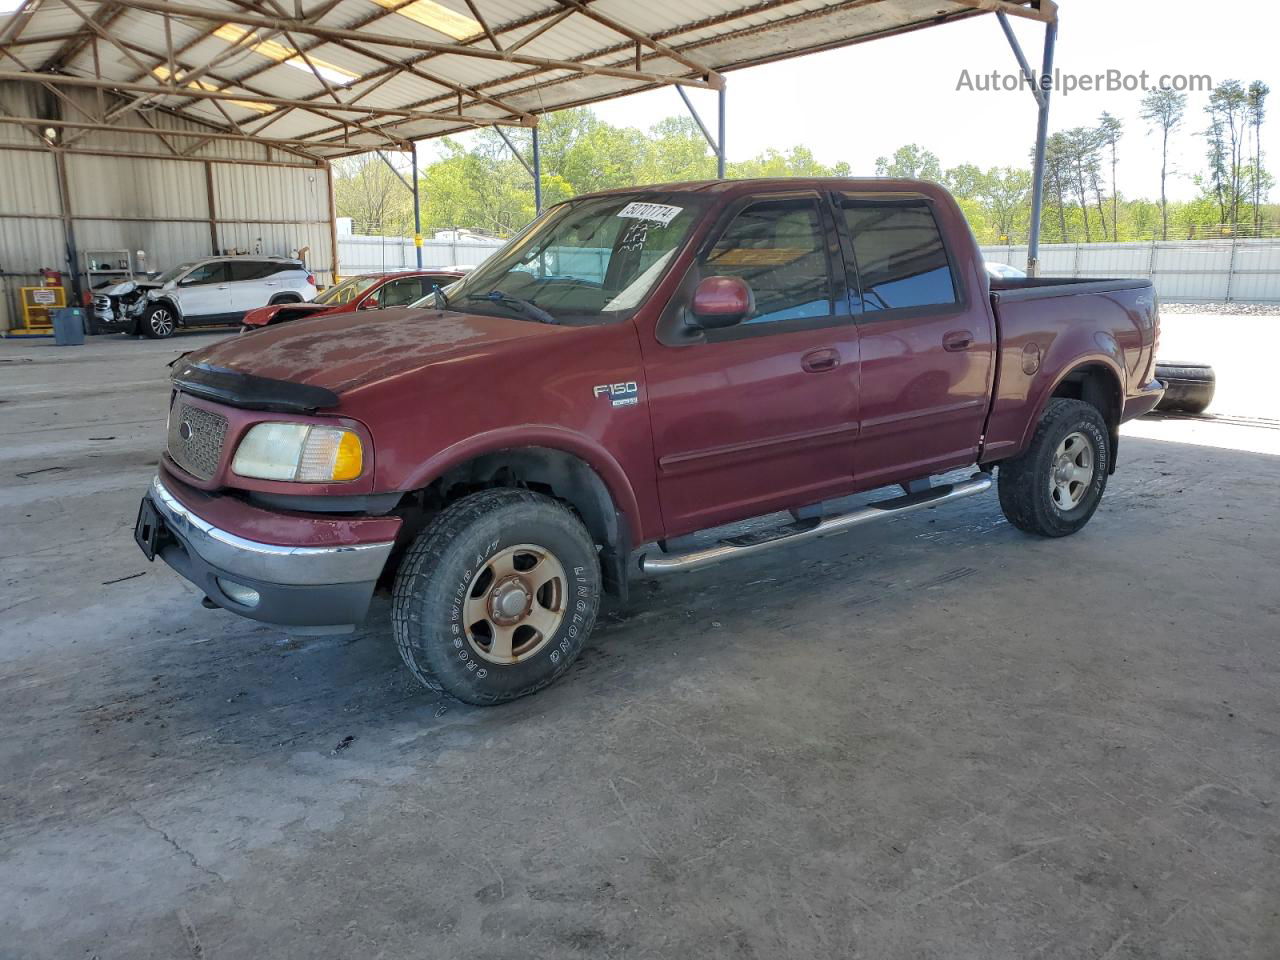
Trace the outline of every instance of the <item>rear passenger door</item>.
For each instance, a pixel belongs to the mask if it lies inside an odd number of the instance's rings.
[[[239,313],[268,304],[273,293],[278,291],[280,287],[279,280],[271,284],[269,275],[275,270],[276,264],[267,261],[245,258],[229,261],[231,280],[230,288],[232,309]]]
[[[974,462],[987,410],[994,363],[995,333],[986,303],[970,302],[943,237],[932,202],[926,198],[882,199],[839,194],[835,198],[849,275],[857,278],[855,300],[860,342],[860,432],[854,469],[860,486],[888,484]]]
[[[857,331],[850,315],[830,205],[815,191],[785,195],[755,197],[737,206],[724,217],[658,326],[658,345],[645,344],[645,371],[663,517],[670,536],[845,493],[852,487],[853,448],[857,429]],[[752,288],[755,312],[736,326],[699,332],[692,341],[662,330],[670,317],[678,319],[698,279],[713,276],[739,277]]]

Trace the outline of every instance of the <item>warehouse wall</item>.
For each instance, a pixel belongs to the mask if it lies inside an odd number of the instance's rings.
[[[147,269],[162,270],[184,261],[229,250],[291,257],[302,249],[321,286],[332,282],[334,265],[329,168],[293,154],[250,143],[217,140],[202,145],[189,157],[174,156],[198,144],[198,139],[171,135],[166,143],[154,135],[60,130],[59,140],[76,139],[63,150],[51,150],[34,129],[0,123],[0,324],[0,331],[12,325],[19,286],[38,284],[41,267],[71,271],[67,258],[68,226],[79,255],[75,268],[83,274],[86,250],[145,250]],[[31,84],[0,83],[0,114],[82,121],[84,115]],[[207,132],[210,128],[154,111],[142,113],[128,112],[115,121],[122,127],[155,127],[163,131]],[[91,114],[99,111],[95,92],[71,90],[67,95]],[[67,209],[65,218],[59,186],[59,164],[65,168]]]

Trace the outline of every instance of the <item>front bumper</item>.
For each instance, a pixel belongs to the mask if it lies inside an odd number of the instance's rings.
[[[313,627],[346,627],[364,620],[377,581],[394,546],[394,539],[320,546],[280,545],[249,539],[210,523],[181,500],[158,475],[146,495],[165,526],[156,546],[157,555],[200,589],[218,606],[249,618],[284,626]],[[311,528],[326,521],[296,516],[297,538],[304,543],[313,538]],[[258,594],[255,603],[242,602],[245,587]],[[255,508],[244,506],[245,512],[266,513]]]

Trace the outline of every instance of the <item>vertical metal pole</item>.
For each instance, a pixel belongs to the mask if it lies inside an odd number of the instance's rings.
[[[726,155],[725,151],[726,133],[726,88],[722,85],[718,91],[718,120],[717,143],[717,176],[720,180],[726,177]]]
[[[57,149],[53,151],[56,169],[56,176],[64,231],[65,253],[68,265],[69,295],[67,299],[67,306],[80,306],[82,301],[81,293],[79,254],[76,242],[74,215],[70,191],[65,150]]]
[[[1049,112],[1054,50],[1056,42],[1057,22],[1046,23],[1044,45],[1039,86],[1042,98],[1039,108],[1033,174],[1032,203],[1028,249],[1027,273],[1032,277],[1039,276],[1039,255],[1040,233],[1043,204],[1046,144],[1048,133]]]
[[[423,240],[421,230],[421,215],[419,189],[419,175],[416,142],[411,141],[411,171],[412,179],[411,183],[414,212],[414,243],[416,255],[416,265],[419,270],[423,268]]]
[[[532,153],[533,169],[532,174],[534,183],[535,205],[535,215],[540,215],[542,208],[542,196],[540,154],[539,135],[538,126],[533,126],[532,131]]]

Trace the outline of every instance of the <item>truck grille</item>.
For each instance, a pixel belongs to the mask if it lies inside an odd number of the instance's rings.
[[[180,393],[175,400],[170,414],[167,447],[169,455],[178,465],[191,474],[203,480],[209,480],[217,470],[228,426],[228,420],[220,414],[187,404]]]

